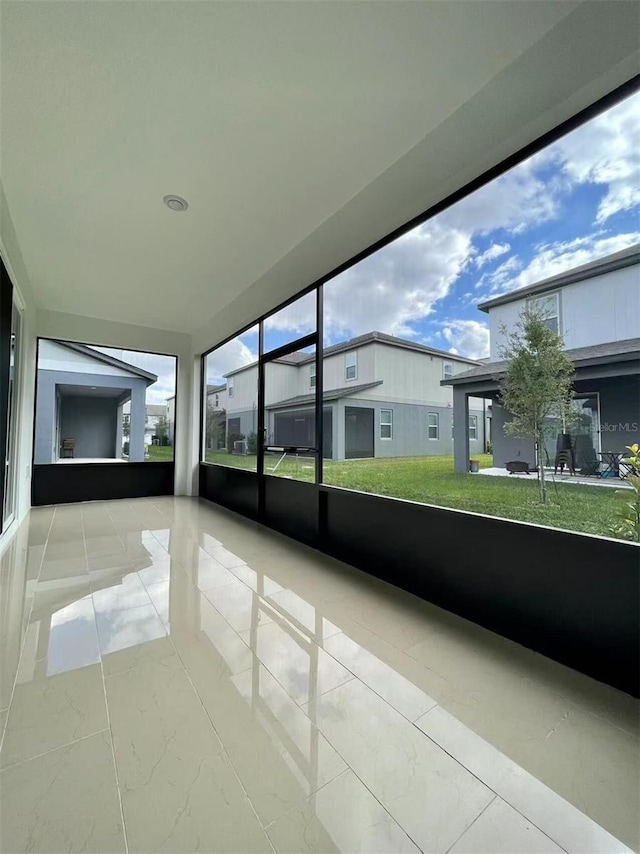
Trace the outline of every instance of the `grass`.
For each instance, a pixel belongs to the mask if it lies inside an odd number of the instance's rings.
[[[326,484],[360,491],[475,512],[580,532],[611,536],[611,527],[622,510],[627,499],[617,490],[605,487],[549,483],[549,505],[539,504],[537,478],[514,478],[488,477],[454,473],[452,456],[435,456],[431,457],[383,458],[340,462],[324,461],[324,480]],[[274,474],[313,482],[315,474],[313,461],[307,458],[291,458],[287,457]],[[207,461],[252,470],[256,470],[256,457],[227,455],[226,451],[207,452]],[[479,455],[480,468],[490,467],[493,459],[490,455]],[[271,473],[279,457],[269,457],[266,464],[267,473]]]
[[[146,461],[173,461],[174,457],[174,450],[172,446],[160,446],[148,445],[146,451],[147,449]]]

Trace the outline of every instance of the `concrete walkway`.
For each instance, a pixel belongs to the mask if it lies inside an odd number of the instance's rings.
[[[625,482],[625,480],[615,477],[610,477],[604,478],[600,477],[565,474],[554,474],[552,469],[544,469],[549,482],[554,481],[557,483],[567,483],[579,485],[614,488],[620,489],[621,488],[631,489],[631,485]],[[493,467],[482,469],[476,474],[483,475],[514,478],[534,479],[538,476],[534,473],[528,475],[523,473],[516,473],[510,474],[505,468]]]

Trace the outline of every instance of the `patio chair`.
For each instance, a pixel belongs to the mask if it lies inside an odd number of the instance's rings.
[[[575,472],[572,450],[566,450],[561,450],[556,453],[554,467],[554,474],[556,474],[559,466],[562,475],[566,466],[572,476]]]
[[[600,467],[600,461],[594,452],[593,457],[583,459],[580,464],[580,473],[585,476],[592,476],[599,477],[601,476]]]
[[[71,438],[66,438],[62,440],[61,449],[61,458],[74,458],[75,443],[75,439]]]

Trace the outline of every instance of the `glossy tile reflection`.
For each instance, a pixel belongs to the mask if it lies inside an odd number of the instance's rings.
[[[202,852],[446,852],[610,854],[638,846],[638,705],[632,700],[326,557],[198,500],[160,497],[35,510],[1,557],[0,732],[0,847],[3,851]]]

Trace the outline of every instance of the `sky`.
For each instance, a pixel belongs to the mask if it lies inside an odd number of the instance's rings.
[[[122,361],[140,368],[157,376],[158,380],[147,388],[146,397],[146,404],[164,405],[169,397],[175,394],[175,380],[176,358],[172,356],[166,356],[120,349],[116,348],[98,347],[96,345],[95,349]]]
[[[477,303],[546,278],[640,242],[640,92],[614,106],[435,217],[325,284],[325,346],[372,330],[381,331],[472,358],[487,358],[489,350],[488,316],[477,309]],[[274,347],[310,332],[314,324],[313,297],[306,297],[271,319],[266,335]],[[210,357],[207,368],[208,382],[219,381],[225,372],[256,360],[257,332],[255,327]]]

